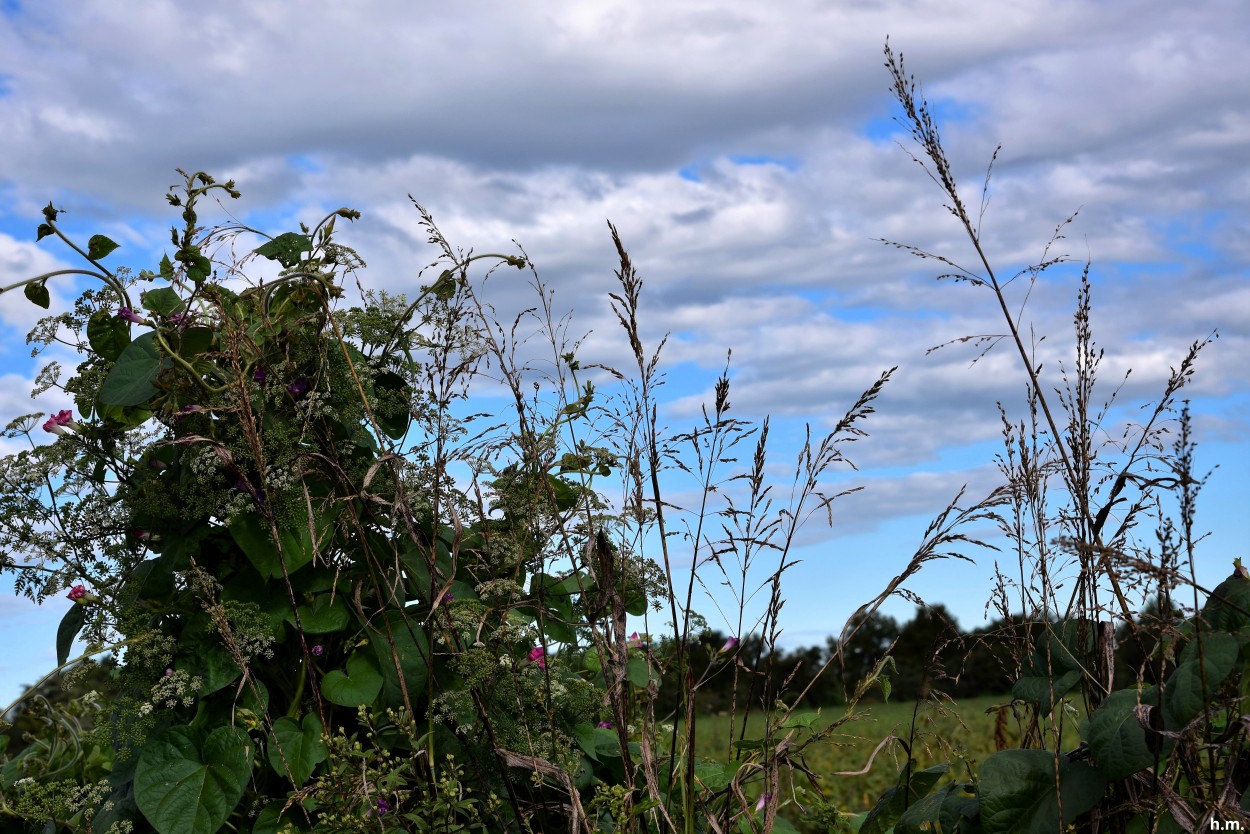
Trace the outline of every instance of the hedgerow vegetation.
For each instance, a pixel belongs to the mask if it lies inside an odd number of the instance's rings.
[[[1193,343],[1141,424],[1109,434],[1087,267],[1076,288],[1075,351],[1057,374],[1043,378],[1022,299],[1060,257],[1050,255],[1007,281],[998,275],[953,175],[928,106],[888,46],[886,63],[921,165],[937,185],[970,252],[972,267],[898,243],[974,287],[1003,314],[1004,332],[979,346],[1016,352],[1030,382],[1023,403],[1002,406],[1001,487],[974,501],[960,495],[937,513],[905,569],[858,610],[827,649],[794,664],[778,648],[786,576],[798,527],[838,498],[823,485],[865,427],[892,369],[883,369],[825,437],[806,437],[788,490],[768,480],[769,428],[731,417],[729,376],[716,380],[701,422],[672,434],[658,424],[663,344],[645,344],[638,317],[643,283],[614,227],[619,262],[610,298],[633,362],[612,369],[586,355],[525,254],[466,254],[444,238],[425,209],[414,206],[442,256],[415,298],[365,290],[352,305],[343,288],[363,284],[363,262],[339,235],[352,209],[273,237],[239,225],[201,226],[203,202],[241,193],[204,172],[187,173],[166,199],[181,215],[168,256],[152,271],[106,266],[118,245],[100,234],[76,243],[50,203],[36,232],[77,252],[83,268],[26,278],[11,286],[47,309],[47,283],[70,271],[96,280],[70,310],[52,311],[31,336],[37,345],[68,341],[83,357],[74,371],[44,370],[39,388],[64,392],[65,409],[16,419],[5,431],[31,447],[4,459],[0,520],[3,566],[32,600],[71,600],[56,637],[59,667],[7,712],[24,726],[0,741],[0,811],[6,830],[176,834],[405,831],[592,832],[916,831],[1005,832],[1199,830],[1210,821],[1246,820],[1245,683],[1250,577],[1240,566],[1214,590],[1195,585],[1195,501],[1202,486],[1181,391],[1206,340]],[[930,628],[918,645],[891,633],[880,607],[931,561],[998,544],[971,534],[995,526],[1020,569],[999,579],[993,632],[969,637]],[[993,747],[971,756],[951,727],[972,720],[949,696],[992,661],[1011,693],[977,707]],[[734,634],[711,634],[693,607],[696,586],[724,583],[740,606]],[[486,286],[521,274],[534,286],[534,308],[503,317],[484,299]],[[677,470],[701,485],[695,506],[674,507],[663,487]],[[892,724],[855,724],[900,690],[912,701]],[[892,775],[870,798],[839,789],[885,761]],[[483,415],[474,396],[502,390],[510,409]],[[770,602],[760,620],[746,619],[746,599],[757,590]],[[860,726],[880,733],[868,749],[842,747]],[[281,270],[264,283],[247,277],[258,258]],[[683,585],[672,568],[680,556],[697,568]],[[761,589],[746,584],[761,565],[773,566]]]

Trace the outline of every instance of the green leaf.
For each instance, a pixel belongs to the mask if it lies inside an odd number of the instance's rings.
[[[952,790],[956,789],[956,785],[947,785],[908,807],[893,826],[894,834],[928,834],[933,831],[946,829],[938,829],[937,825],[942,807]]]
[[[725,763],[714,761],[704,761],[695,764],[695,779],[704,789],[716,792],[723,790],[730,784],[737,768]]]
[[[175,663],[175,668],[201,678],[202,684],[196,695],[203,697],[220,690],[237,680],[243,672],[232,655],[219,643],[215,633],[208,636],[190,641],[180,647],[179,655]]]
[[[24,294],[26,298],[36,305],[44,309],[48,309],[50,305],[50,294],[46,286],[46,281],[37,282],[26,284],[24,288]]]
[[[67,661],[73,643],[85,622],[85,607],[74,603],[63,618],[58,628],[56,643],[57,659],[58,666],[62,665]]]
[[[141,296],[141,304],[146,309],[166,317],[176,314],[182,311],[184,307],[184,302],[177,292],[171,287],[163,287],[143,292]]]
[[[291,778],[293,786],[298,789],[306,783],[316,766],[328,757],[328,750],[322,738],[324,728],[319,717],[310,713],[300,723],[288,716],[281,717],[273,723],[273,736],[268,747],[268,759],[277,774]]]
[[[1055,703],[1079,684],[1083,677],[1083,660],[1092,649],[1096,625],[1087,619],[1073,619],[1061,622],[1052,630],[1048,631],[1045,644],[1035,650],[1027,667],[1011,690],[1016,698],[1038,705],[1044,714],[1052,711]]]
[[[169,340],[171,347],[184,359],[189,361],[212,348],[215,334],[211,328],[205,327],[190,327],[171,334]]]
[[[627,667],[627,677],[630,682],[635,688],[646,691],[650,677],[650,670],[649,665],[646,659],[641,657],[633,657],[628,660]]]
[[[1087,738],[1096,768],[1109,780],[1114,781],[1126,778],[1137,772],[1153,765],[1155,757],[1149,746],[1145,731],[1133,712],[1138,703],[1152,703],[1155,699],[1155,688],[1145,690],[1127,689],[1113,692],[1089,718]]]
[[[131,342],[129,324],[124,320],[105,311],[98,311],[90,317],[87,326],[88,342],[97,355],[109,361],[116,361]]]
[[[49,223],[39,224],[37,231],[37,242],[45,237],[55,234],[54,228]]]
[[[350,613],[339,594],[332,602],[331,593],[317,596],[312,605],[300,605],[298,610],[300,622],[306,634],[322,634],[340,631],[347,626],[350,620]],[[284,619],[295,628],[295,615],[288,610]]]
[[[338,705],[352,708],[373,703],[381,691],[383,679],[371,660],[365,654],[354,654],[347,660],[347,673],[337,670],[329,671],[321,681],[321,693],[330,702]]]
[[[859,830],[861,834],[884,834],[892,829],[906,809],[930,793],[940,780],[950,769],[948,764],[941,764],[917,772],[905,766],[901,771],[896,785],[885,791],[874,807],[868,813]]]
[[[88,257],[93,260],[98,260],[102,259],[112,252],[119,248],[119,244],[113,241],[106,236],[97,234],[92,236],[88,242]]]
[[[188,250],[180,250],[176,255],[176,259],[186,264],[186,276],[195,283],[198,284],[207,279],[211,273],[211,261],[199,252],[198,248],[193,247]]]
[[[157,391],[156,387],[152,384],[162,367],[162,359],[159,355],[154,340],[155,333],[149,332],[138,337],[126,346],[100,388],[98,399],[103,405],[126,406],[137,406],[148,402]]]
[[[282,544],[281,554],[274,544],[269,528],[258,513],[253,512],[236,515],[229,525],[230,534],[264,579],[283,577],[282,558],[286,560],[287,573],[294,573],[311,561],[313,553],[311,538],[306,524],[300,525],[298,530],[293,531],[286,528],[279,528],[279,538]],[[319,519],[319,524],[326,519]]]
[[[992,754],[983,763],[979,787],[981,822],[985,834],[1052,834],[1063,829],[1097,804],[1108,784],[1102,774],[1085,762],[1073,762],[1059,755],[1058,793],[1056,789],[1055,753],[1043,750],[1013,749]],[[1062,797],[1063,820],[1059,818],[1060,793]]]
[[[1165,729],[1174,730],[1184,726],[1204,709],[1206,700],[1213,698],[1217,690],[1235,669],[1241,645],[1235,636],[1225,633],[1210,633],[1192,639],[1182,652],[1177,667],[1164,685],[1163,698],[1163,712]]]
[[[385,370],[374,379],[374,388],[379,398],[379,407],[376,413],[379,426],[384,433],[392,439],[398,440],[403,438],[407,432],[411,415],[409,406],[410,398],[410,390],[402,376]]]
[[[246,732],[232,727],[220,727],[208,736],[201,747],[199,733],[187,727],[175,726],[167,729],[144,747],[135,772],[134,785],[136,801],[141,812],[160,834],[214,834],[222,827],[242,798],[250,775],[252,746]]]
[[[422,691],[426,687],[431,651],[428,636],[416,621],[401,610],[389,609],[384,617],[376,617],[367,624],[370,632],[370,642],[383,677],[383,697],[387,705],[396,708],[404,705],[403,690],[401,680],[409,693]]]
[[[285,268],[291,268],[300,262],[302,253],[312,250],[311,240],[306,236],[298,233],[288,232],[278,236],[254,250],[256,254],[271,260],[276,260]]]
[[[452,270],[444,270],[434,284],[431,286],[429,291],[433,293],[436,298],[445,301],[451,299],[455,294],[457,284]]]
[[[1237,564],[1233,573],[1214,589],[1204,605],[1202,612],[1202,619],[1205,624],[1218,631],[1235,631],[1250,623],[1250,579],[1241,565]]]
[[[171,280],[174,277],[175,273],[173,265],[167,254],[164,254],[159,265],[159,272],[161,276],[167,280]]]
[[[779,726],[783,729],[799,727],[811,729],[816,721],[820,718],[820,713],[817,709],[816,711],[808,711],[798,712],[791,715]]]
[[[598,762],[596,743],[595,727],[588,722],[582,722],[572,727],[572,734],[580,749],[588,756]]]

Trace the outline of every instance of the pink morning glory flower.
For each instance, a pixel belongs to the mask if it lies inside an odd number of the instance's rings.
[[[545,656],[545,649],[542,647],[535,647],[529,651],[528,658],[531,662],[537,663],[540,669],[546,669]]]
[[[70,433],[65,430],[76,430],[79,426],[73,419],[73,414],[71,410],[61,410],[54,415],[50,415],[48,420],[42,426],[43,430],[47,432],[59,435],[64,435]]]
[[[117,317],[132,323],[143,323],[144,321],[143,317],[130,308],[128,307],[121,307],[118,312]]]

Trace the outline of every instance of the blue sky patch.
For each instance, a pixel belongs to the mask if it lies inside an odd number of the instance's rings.
[[[877,143],[906,139],[910,132],[909,128],[904,127],[905,121],[901,105],[890,99],[888,111],[868,120],[861,132],[865,137]],[[982,108],[974,103],[962,102],[952,98],[929,99],[930,108],[940,127],[973,121],[981,114]]]

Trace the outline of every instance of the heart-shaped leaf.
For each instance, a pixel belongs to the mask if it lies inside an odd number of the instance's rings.
[[[347,661],[347,673],[337,670],[327,673],[321,682],[321,694],[332,703],[352,708],[373,703],[381,691],[383,680],[381,675],[368,657],[362,654],[353,654]]]
[[[268,748],[268,759],[276,772],[291,779],[294,787],[299,788],[306,783],[316,766],[327,758],[328,750],[322,738],[324,728],[318,715],[308,713],[300,723],[285,715],[273,723],[273,735]]]
[[[119,248],[118,244],[106,236],[97,234],[92,236],[88,242],[88,257],[93,260],[98,260],[102,259],[112,252]]]
[[[990,755],[982,766],[979,790],[981,822],[985,834],[1051,834],[1062,830],[1100,801],[1107,784],[1105,777],[1087,763],[1070,761],[1064,756],[1059,756],[1058,780],[1056,780],[1056,755],[1050,751],[1031,749],[1009,749]],[[1062,822],[1060,818],[1060,795],[1062,795]]]
[[[48,309],[50,305],[50,294],[44,282],[41,281],[27,284],[24,289],[24,294],[27,299],[38,306],[44,309]]]
[[[271,260],[276,260],[285,268],[290,268],[299,263],[303,252],[310,251],[312,247],[310,239],[305,235],[297,233],[289,232],[278,236],[254,250],[256,254]]]
[[[109,361],[116,361],[131,342],[128,322],[105,311],[98,311],[90,317],[87,326],[87,333],[89,344],[96,354]]]
[[[200,733],[186,726],[175,726],[167,729],[145,746],[137,764],[134,781],[136,800],[140,811],[160,834],[214,834],[222,827],[242,798],[250,775],[252,746],[246,732],[232,727],[220,727],[208,736],[201,746]]]
[[[157,391],[152,383],[161,369],[162,360],[158,353],[154,340],[154,333],[149,332],[140,336],[126,346],[100,388],[98,397],[101,404],[119,406],[136,406],[147,402]]]

